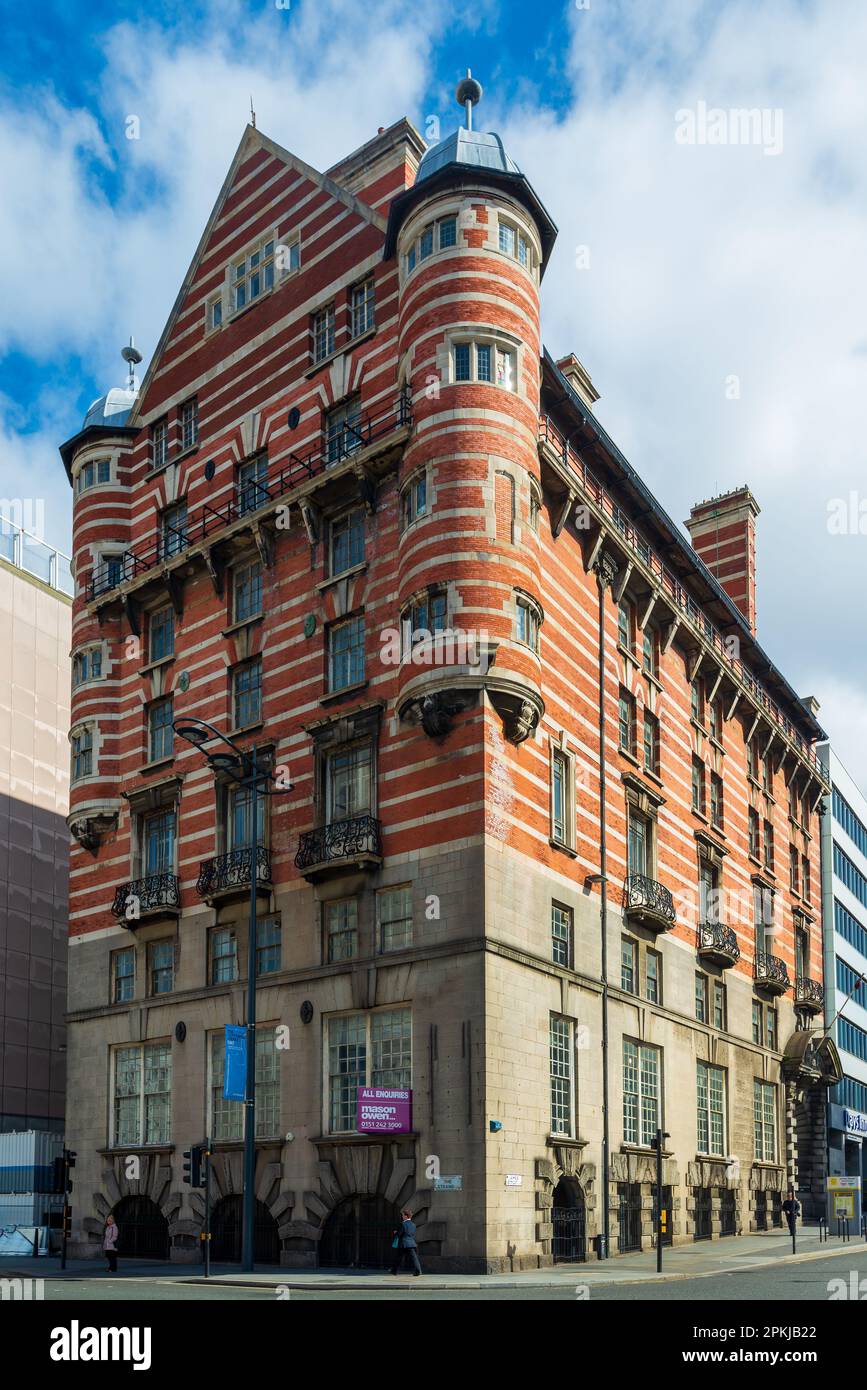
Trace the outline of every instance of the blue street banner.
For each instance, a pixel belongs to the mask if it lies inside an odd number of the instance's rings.
[[[225,1030],[225,1050],[223,1099],[242,1101],[246,1100],[247,1034],[247,1029],[242,1026],[227,1026]]]

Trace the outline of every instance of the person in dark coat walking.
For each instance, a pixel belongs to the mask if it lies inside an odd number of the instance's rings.
[[[412,1220],[410,1211],[406,1209],[401,1212],[402,1226],[393,1233],[393,1261],[390,1273],[395,1276],[408,1255],[414,1267],[413,1271],[414,1277],[422,1274],[418,1253],[416,1237],[416,1226]]]
[[[794,1189],[790,1188],[788,1192],[787,1200],[781,1205],[786,1218],[790,1235],[795,1236],[796,1221],[801,1212],[801,1206],[795,1197]]]
[[[113,1212],[107,1215],[102,1247],[108,1262],[108,1272],[117,1273],[117,1242],[119,1235],[118,1227],[114,1219]]]

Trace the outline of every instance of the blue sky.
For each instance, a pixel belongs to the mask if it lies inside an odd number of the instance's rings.
[[[424,130],[434,116],[445,133],[460,121],[453,86],[468,64],[486,87],[477,124],[499,131],[561,229],[543,287],[543,331],[554,355],[575,351],[601,391],[597,414],[672,516],[682,520],[693,502],[748,481],[758,498],[758,636],[798,690],[821,699],[821,714],[855,776],[867,784],[867,641],[844,596],[863,591],[867,574],[867,533],[832,534],[827,519],[836,499],[867,496],[864,449],[867,390],[867,176],[863,154],[867,114],[867,9],[861,0],[653,0],[547,0],[531,7],[506,0],[407,6],[402,0],[212,1],[134,6],[49,2],[6,8],[0,76],[0,495],[41,501],[47,541],[68,549],[71,507],[56,445],[77,430],[89,401],[124,376],[118,350],[132,332],[148,361],[247,120],[252,91],[260,128],[315,166],[324,168],[403,114]],[[749,108],[779,119],[778,148],[765,138],[681,141],[679,115],[703,107],[727,112]],[[140,139],[125,138],[131,115],[140,121]]]

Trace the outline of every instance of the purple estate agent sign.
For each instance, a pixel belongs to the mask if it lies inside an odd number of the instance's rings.
[[[399,1090],[380,1088],[357,1088],[357,1130],[363,1133],[407,1133],[412,1131],[412,1092],[408,1090]]]

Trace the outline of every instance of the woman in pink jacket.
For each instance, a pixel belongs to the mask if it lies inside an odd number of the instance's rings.
[[[108,1261],[108,1272],[117,1273],[117,1243],[119,1231],[112,1212],[110,1212],[106,1219],[104,1235],[102,1247]]]

